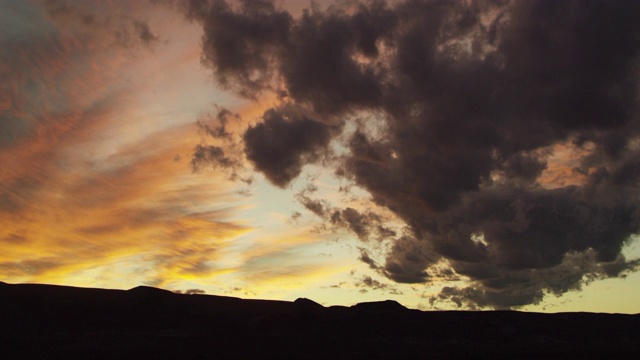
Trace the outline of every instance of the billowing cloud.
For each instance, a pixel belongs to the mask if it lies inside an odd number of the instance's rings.
[[[260,171],[275,185],[284,187],[301,173],[303,165],[316,162],[319,158],[331,139],[332,127],[305,117],[294,114],[290,115],[279,109],[270,109],[263,115],[263,122],[248,128],[244,134],[245,153],[248,159],[254,164],[256,169]]]
[[[389,209],[409,227],[407,232],[397,237],[380,265],[364,252],[362,260],[396,282],[430,283],[447,263],[451,272],[469,279],[469,287],[444,287],[440,297],[471,306],[510,307],[539,302],[547,293],[562,294],[593,278],[617,276],[637,268],[635,260],[625,260],[620,250],[639,229],[638,198],[639,167],[638,65],[640,46],[640,3],[629,1],[590,2],[525,1],[465,2],[418,1],[339,3],[322,10],[318,5],[295,18],[269,1],[243,1],[238,4],[217,0],[208,2],[185,2],[187,15],[203,25],[203,63],[210,67],[221,84],[241,95],[255,99],[266,93],[275,93],[281,103],[265,112],[259,122],[244,132],[245,157],[276,186],[284,187],[299,175],[306,164],[313,163],[334,144],[345,151],[324,164],[335,168],[335,173],[369,192],[377,205]],[[366,239],[373,219],[347,207],[335,213],[335,220]],[[318,203],[305,196],[300,198],[309,209],[326,218],[326,207],[311,207]],[[569,149],[574,158],[564,159],[558,149]],[[281,108],[305,109],[288,116]]]

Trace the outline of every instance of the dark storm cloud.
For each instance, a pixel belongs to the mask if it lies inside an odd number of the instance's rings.
[[[639,229],[637,204],[640,167],[638,160],[638,105],[640,33],[640,3],[633,1],[489,1],[466,2],[420,1],[343,3],[321,10],[316,6],[296,19],[267,1],[245,1],[234,7],[223,1],[191,2],[185,11],[204,25],[203,62],[212,68],[221,83],[243,95],[255,98],[262,91],[275,91],[288,105],[307,109],[314,117],[284,116],[276,110],[266,111],[262,122],[248,129],[244,136],[246,157],[275,185],[283,187],[300,174],[303,165],[315,161],[340,131],[330,131],[327,124],[347,122],[356,113],[368,112],[379,124],[380,137],[370,131],[373,121],[352,121],[355,131],[342,137],[348,152],[337,165],[337,173],[370,192],[375,202],[395,212],[411,229],[410,233],[397,237],[382,266],[367,256],[360,259],[397,282],[430,282],[434,277],[436,264],[444,259],[455,272],[472,280],[469,288],[444,288],[441,297],[472,306],[512,307],[540,301],[546,293],[560,294],[579,287],[589,277],[620,276],[616,269],[636,269],[636,264],[621,257],[621,249]],[[544,184],[542,175],[549,166],[554,146],[570,146],[587,154],[576,160],[575,172],[583,178],[573,185]],[[334,213],[336,222],[344,223],[362,238],[368,235],[363,218],[347,209]]]
[[[203,62],[215,69],[215,73],[219,82],[237,91],[243,95],[251,97],[267,86],[272,75],[272,63],[275,51],[280,48],[286,43],[293,20],[287,12],[277,10],[270,1],[260,0],[246,0],[240,1],[240,9],[233,9],[224,1],[215,1],[207,2],[199,1],[186,1],[186,13],[189,18],[199,20],[203,23],[204,36],[203,47]]]
[[[396,282],[405,283],[418,283],[427,281],[432,275],[424,269],[428,266],[436,263],[440,256],[433,251],[431,244],[426,241],[421,241],[412,236],[405,235],[396,239],[387,257],[383,272],[388,277]]]
[[[581,289],[582,285],[592,281],[609,277],[624,277],[630,272],[637,271],[640,266],[637,260],[627,261],[623,256],[619,256],[615,261],[607,263],[598,262],[594,251],[590,250],[582,253],[568,253],[562,263],[552,267],[537,269],[526,269],[515,271],[506,271],[493,266],[479,265],[483,267],[493,267],[489,269],[484,269],[485,275],[473,285],[465,287],[446,287],[437,295],[430,299],[432,303],[445,299],[450,300],[460,306],[464,304],[470,307],[478,306],[483,307],[488,306],[506,309],[539,302],[549,293],[559,296],[568,291]],[[483,271],[477,267],[473,272]]]
[[[332,136],[333,127],[297,114],[290,114],[284,109],[269,109],[263,116],[263,121],[251,127],[244,132],[245,153],[248,159],[254,164],[256,169],[260,171],[275,185],[282,187],[288,186],[289,182],[298,176],[305,164],[317,161],[328,144]]]
[[[332,113],[351,109],[358,106],[377,106],[382,96],[382,85],[379,80],[384,70],[373,61],[379,54],[377,42],[384,34],[389,32],[396,18],[379,2],[366,7],[361,7],[351,16],[345,14],[337,8],[330,8],[327,12],[313,11],[304,13],[291,29],[290,35],[281,55],[280,72],[285,83],[288,95],[300,102],[308,102],[318,111],[325,113]],[[356,62],[354,56],[362,56],[363,63]]]

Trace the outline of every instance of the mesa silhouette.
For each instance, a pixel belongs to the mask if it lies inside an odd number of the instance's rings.
[[[243,299],[223,296],[178,294],[156,288],[141,286],[128,290],[114,290],[31,284],[8,284],[0,282],[0,356],[4,359],[173,359],[286,358],[309,359],[375,359],[398,358],[445,359],[581,358],[635,358],[640,338],[640,315],[581,313],[544,314],[509,311],[423,311],[407,309],[395,301],[361,303],[350,307],[338,306],[325,307],[311,300],[302,298],[292,302]]]

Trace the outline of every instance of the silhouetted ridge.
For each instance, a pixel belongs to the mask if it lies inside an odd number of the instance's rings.
[[[145,286],[124,290],[111,290],[28,284],[1,284],[0,289],[0,357],[4,359],[139,359],[143,358],[164,359],[186,358],[207,359],[299,358],[306,359],[385,359],[426,357],[436,359],[462,359],[482,357],[489,359],[538,358],[596,358],[635,359],[640,336],[640,315],[574,313],[548,314],[496,311],[477,312],[465,311],[448,311],[426,312],[407,309],[395,301],[365,302],[350,307],[340,306],[325,307],[309,299],[301,298],[294,301],[249,300],[213,295],[191,296]]]

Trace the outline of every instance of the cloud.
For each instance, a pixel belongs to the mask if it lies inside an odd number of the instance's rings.
[[[133,23],[135,31],[140,41],[145,44],[149,44],[157,41],[160,39],[154,34],[153,34],[149,26],[146,22],[139,20],[134,20]]]
[[[174,125],[157,116],[167,108],[149,110],[140,100],[148,89],[138,76],[136,60],[146,60],[145,66],[170,65],[164,53],[151,55],[144,38],[149,36],[143,21],[135,25],[141,10],[128,7],[127,2],[91,3],[51,1],[43,5],[31,2],[0,3],[1,41],[6,44],[0,52],[0,72],[4,81],[0,84],[0,162],[4,166],[0,176],[0,240],[3,249],[0,276],[19,282],[45,282],[112,287],[145,282],[161,285],[173,280],[199,276],[212,276],[219,270],[215,263],[226,241],[248,231],[250,226],[232,221],[237,198],[222,178],[193,174],[188,163],[174,160],[177,154],[188,154],[196,141],[193,125]],[[133,35],[132,43],[125,47],[115,41],[120,24]]]
[[[185,294],[190,295],[197,295],[203,294],[207,293],[203,290],[199,289],[187,289],[185,292]]]
[[[214,68],[217,79],[221,84],[234,89],[246,96],[254,96],[264,87],[268,85],[271,75],[271,59],[272,51],[281,46],[286,40],[292,20],[289,14],[283,11],[278,11],[270,1],[260,0],[256,1],[241,1],[236,12],[231,6],[224,1],[214,1],[206,3],[195,1],[185,1],[186,13],[189,18],[202,21],[204,30],[203,55],[202,59],[204,63]]]
[[[326,201],[320,200],[316,200],[312,199],[307,195],[303,192],[301,192],[296,195],[297,200],[308,210],[320,217],[326,217],[327,215],[329,205]]]
[[[620,256],[612,262],[604,263],[596,261],[597,254],[592,249],[581,253],[575,252],[566,254],[561,263],[555,266],[537,269],[526,269],[515,271],[506,271],[495,268],[490,270],[491,276],[486,276],[475,284],[465,287],[444,287],[438,295],[431,297],[430,302],[433,304],[444,299],[451,300],[459,306],[465,305],[473,308],[477,306],[482,307],[488,306],[505,309],[531,304],[538,304],[548,294],[560,296],[566,292],[580,290],[583,285],[599,279],[617,276],[624,277],[626,273],[638,270],[638,260],[627,261],[624,257]]]
[[[288,113],[285,109],[271,109],[264,113],[262,122],[248,128],[243,136],[246,157],[253,163],[256,169],[260,171],[275,185],[283,188],[301,173],[303,165],[318,161],[330,140],[333,127],[306,117]]]
[[[395,231],[384,226],[383,223],[383,219],[373,211],[361,212],[351,207],[348,207],[341,209],[334,208],[330,218],[330,222],[334,225],[344,227],[356,234],[362,241],[366,241],[370,239],[374,239],[380,241],[396,235]]]
[[[39,192],[30,192],[22,207],[10,216],[4,213],[0,221],[5,235],[2,239],[5,251],[0,267],[0,273],[22,281],[61,282],[91,271],[109,272],[112,267],[135,268],[140,271],[128,275],[140,282],[150,280],[159,286],[178,279],[213,276],[220,270],[216,263],[227,241],[249,231],[248,227],[228,220],[234,212],[232,190],[225,188],[223,178],[212,182],[210,174],[196,178],[185,163],[171,160],[176,152],[187,152],[191,145],[189,141],[174,143],[166,141],[182,133],[182,139],[188,139],[188,131],[172,128],[123,149],[102,162],[103,172],[90,163],[74,164],[72,173],[65,173],[52,168],[50,181]],[[117,276],[113,275],[103,280],[110,284]],[[215,206],[209,203],[209,199],[218,199]]]
[[[370,277],[365,275],[360,278],[355,284],[355,286],[361,288],[360,292],[367,293],[369,289],[374,290],[381,290],[385,291],[390,294],[398,295],[401,294],[396,287],[385,283],[383,283]]]
[[[57,152],[66,145],[71,137],[81,138],[92,129],[98,128],[104,124],[110,113],[112,105],[122,100],[120,92],[106,86],[107,74],[118,66],[119,57],[106,58],[102,52],[105,48],[104,38],[98,32],[92,39],[95,52],[84,51],[88,40],[75,33],[58,28],[40,9],[29,3],[2,4],[2,13],[11,18],[10,22],[3,22],[3,33],[7,37],[5,46],[0,54],[3,79],[0,89],[0,101],[4,107],[0,115],[0,160],[5,168],[1,175],[0,210],[17,211],[29,202],[30,194],[41,192],[56,164]],[[93,71],[88,63],[100,68],[101,72]],[[4,31],[9,25],[12,31]]]
[[[197,145],[194,151],[191,163],[194,170],[197,170],[201,164],[210,164],[214,166],[214,167],[219,166],[223,168],[231,168],[239,165],[235,161],[227,156],[222,148],[217,146],[213,146]]]
[[[346,154],[331,164],[338,174],[369,192],[377,205],[388,208],[407,224],[411,234],[397,237],[386,258],[383,273],[399,282],[431,282],[434,265],[449,261],[451,270],[469,279],[469,288],[444,288],[441,296],[471,306],[507,307],[539,302],[546,292],[560,294],[580,286],[589,276],[618,276],[600,269],[620,265],[633,269],[632,262],[620,258],[621,247],[638,231],[638,130],[638,58],[640,46],[640,4],[633,2],[556,2],[550,1],[500,2],[377,1],[338,3],[323,10],[316,6],[296,18],[268,1],[244,1],[235,7],[223,1],[189,2],[188,15],[203,25],[203,59],[222,84],[244,96],[256,99],[263,93],[275,92],[286,106],[306,109],[313,117],[286,116],[276,107],[265,112],[260,123],[248,128],[244,136],[246,158],[276,186],[286,187],[334,141],[348,150]],[[336,217],[364,238],[367,234],[362,217],[346,209]],[[560,148],[571,149],[575,171],[562,170],[563,178],[556,176],[567,161],[553,153]],[[556,273],[578,258],[582,263],[563,278]],[[383,126],[353,119],[362,113],[368,114]],[[331,132],[326,124],[346,124]]]
[[[196,145],[191,157],[191,164],[193,172],[198,172],[207,167],[220,168],[227,170],[230,174],[229,179],[233,181],[239,180],[250,185],[253,181],[253,177],[247,174],[243,153],[242,146],[234,128],[241,124],[241,117],[222,107],[217,106],[215,115],[208,114],[197,121],[197,125],[200,133],[204,136],[200,144]]]
[[[92,33],[101,33],[109,38],[116,44],[125,48],[133,48],[142,45],[149,46],[159,41],[159,37],[155,35],[147,22],[141,19],[133,17],[131,13],[127,13],[127,7],[117,3],[105,4],[100,4],[97,6],[86,6],[86,4],[61,0],[48,0],[45,4],[45,8],[48,14],[57,26],[64,27],[75,27],[81,29],[81,31]]]

